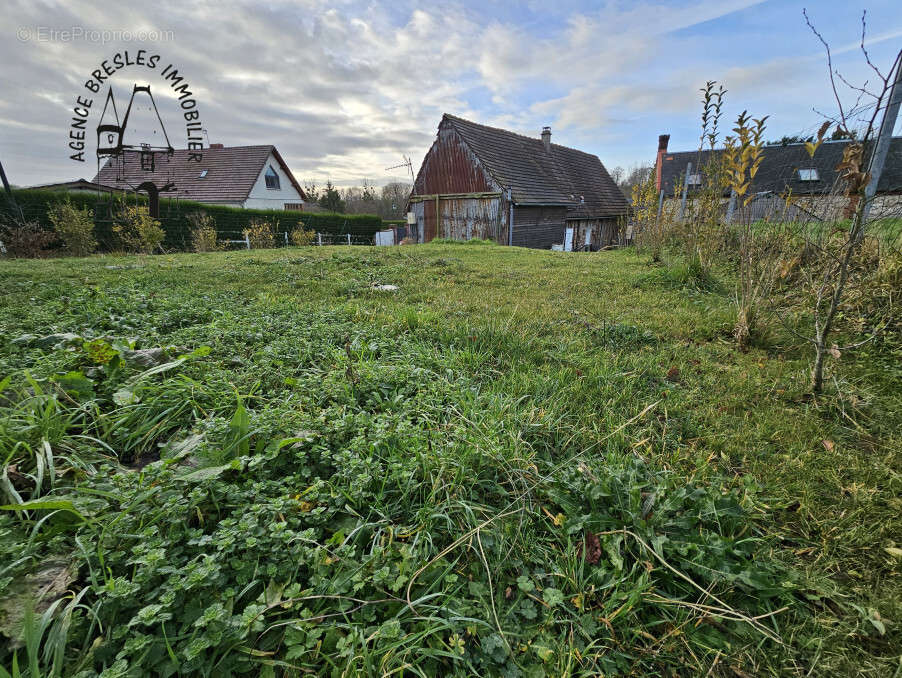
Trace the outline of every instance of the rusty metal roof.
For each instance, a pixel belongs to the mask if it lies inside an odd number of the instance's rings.
[[[542,139],[529,137],[505,130],[479,124],[445,113],[439,126],[452,126],[496,182],[503,188],[511,188],[514,202],[523,205],[566,205],[574,211],[574,217],[584,218],[621,215],[628,211],[628,203],[597,156],[554,143],[547,152]]]
[[[161,187],[171,182],[176,188],[166,193],[186,199],[204,202],[242,202],[247,199],[271,153],[288,177],[292,185],[304,200],[306,196],[274,145],[254,145],[203,149],[200,163],[189,159],[189,154],[198,152],[185,149],[176,149],[171,157],[164,154],[156,154],[154,172],[144,171],[141,167],[140,153],[136,151],[125,151],[120,161],[111,157],[95,177],[93,182],[123,189],[133,189],[148,180]]]

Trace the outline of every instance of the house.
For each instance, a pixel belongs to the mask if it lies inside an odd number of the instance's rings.
[[[143,169],[140,151],[125,151],[121,157],[110,157],[94,179],[95,183],[122,189],[146,191],[149,195],[153,214],[153,203],[161,196],[241,208],[285,210],[303,210],[306,200],[305,194],[275,146],[265,145],[225,147],[221,144],[211,144],[209,148],[203,149],[201,163],[189,159],[189,155],[198,151],[177,149],[170,155],[165,153],[155,154],[153,170]]]
[[[122,190],[111,186],[107,186],[92,182],[80,178],[75,180],[37,185],[26,187],[30,190],[48,190],[72,192],[82,193],[103,194],[114,192],[122,192]]]
[[[842,161],[844,151],[851,141],[847,140],[827,140],[820,145],[813,156],[809,155],[804,142],[796,143],[768,145],[763,148],[763,159],[751,187],[757,202],[770,206],[772,211],[785,209],[785,196],[792,195],[793,209],[823,219],[838,219],[845,202],[837,193],[839,174],[836,168]],[[679,201],[684,181],[689,197],[702,186],[706,168],[712,160],[720,160],[723,149],[676,152],[668,151],[669,135],[660,135],[655,167],[656,186],[667,201]],[[874,218],[902,206],[902,137],[893,137],[891,143],[871,213]],[[767,215],[768,209],[758,208],[754,216],[759,219]],[[729,190],[725,190],[724,199],[729,198]]]
[[[428,242],[436,237],[466,240],[474,238],[490,239],[503,244],[536,248],[548,248],[561,244],[567,249],[597,248],[618,242],[620,220],[628,213],[628,204],[597,156],[553,143],[550,128],[544,128],[540,137],[533,138],[445,114],[438,127],[437,137],[424,159],[415,182],[408,209],[413,215],[409,236],[420,242]]]

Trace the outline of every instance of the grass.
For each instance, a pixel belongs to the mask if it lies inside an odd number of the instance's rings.
[[[555,253],[510,248],[437,244],[402,248],[302,248],[193,255],[0,262],[0,379],[0,488],[12,509],[0,512],[0,632],[26,639],[23,649],[0,649],[0,667],[30,675],[600,675],[902,675],[900,557],[900,370],[891,348],[873,347],[830,364],[834,388],[816,401],[806,395],[810,355],[777,330],[767,345],[741,354],[733,343],[730,286],[679,270],[665,273],[631,252]],[[56,583],[40,601],[41,573]],[[10,610],[35,605],[25,617]]]

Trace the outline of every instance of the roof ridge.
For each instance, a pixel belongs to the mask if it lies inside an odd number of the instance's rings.
[[[708,148],[674,151],[668,150],[663,154],[667,156],[681,154],[719,152],[723,152],[726,148],[721,146],[713,149]],[[807,142],[797,142],[785,144],[777,142],[775,143],[766,143],[761,150],[792,148],[803,148]],[[852,143],[857,140],[843,139],[824,139],[823,144],[835,145]],[[889,141],[897,143],[902,142],[902,135],[891,137]],[[868,143],[874,143],[877,139],[871,138]]]
[[[224,146],[221,148],[215,148],[207,147],[200,149],[202,152],[213,151],[233,150],[252,149],[258,149],[267,148],[271,149],[275,148],[275,144],[252,144],[254,145],[231,146]],[[174,152],[197,152],[197,149],[183,148],[173,148]],[[122,153],[141,153],[141,149],[124,149]]]
[[[533,137],[506,129],[483,124],[447,113],[443,113],[443,119],[447,118],[453,121],[458,121],[476,126],[485,129],[508,134],[531,141],[542,143],[541,137]],[[552,146],[597,158],[599,156],[575,148],[552,142],[551,143]]]

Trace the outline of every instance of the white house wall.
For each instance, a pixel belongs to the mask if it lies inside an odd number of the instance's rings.
[[[270,209],[283,210],[285,203],[303,203],[302,198],[272,153],[271,153],[266,163],[256,181],[243,207],[253,209]],[[280,189],[267,189],[265,181],[265,173],[271,165],[279,177]]]

